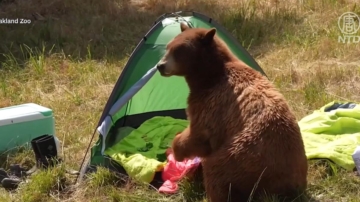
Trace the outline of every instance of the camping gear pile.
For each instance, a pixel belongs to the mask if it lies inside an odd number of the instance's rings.
[[[189,123],[187,120],[175,119],[171,117],[160,116],[156,116],[146,121],[137,128],[127,127],[119,128],[117,136],[119,140],[114,140],[113,144],[103,152],[110,157],[125,169],[126,174],[135,179],[147,183],[151,183],[155,178],[157,172],[161,172],[161,177],[164,182],[160,184],[159,191],[163,193],[175,193],[177,190],[177,182],[187,176],[188,173],[192,173],[200,164],[200,159],[187,159],[182,162],[175,161],[170,146],[172,141],[176,135],[184,130]]]
[[[35,155],[36,164],[32,169],[28,170],[17,164],[10,165],[8,173],[4,170],[6,169],[0,168],[0,185],[8,189],[13,189],[17,187],[19,183],[23,182],[25,178],[29,176],[39,169],[45,168],[53,166],[59,158],[57,157],[59,150],[59,142],[55,135],[55,122],[52,109],[33,103],[24,104],[6,107],[0,109],[0,153],[11,153],[15,152],[17,148],[25,146],[28,147],[31,142],[31,147]]]
[[[29,171],[17,164],[10,165],[10,171],[6,172],[3,168],[0,168],[0,180],[1,184],[4,188],[9,190],[16,189],[20,183],[24,181],[26,177],[30,176],[38,170],[41,169],[52,167],[58,164],[61,160],[58,156],[59,145],[58,141],[55,136],[46,134],[35,138],[31,140],[31,146],[33,151],[35,155],[36,163],[33,168],[32,167]]]
[[[7,173],[4,168],[0,168],[0,178],[1,186],[8,190],[13,190],[17,188],[19,184],[27,181],[30,176],[36,173],[40,170],[51,168],[59,165],[63,160],[59,157],[60,149],[60,144],[58,140],[54,135],[45,134],[35,138],[31,140],[31,147],[34,153],[35,157],[35,164],[32,168],[28,170],[24,168],[19,164],[11,164]],[[78,171],[67,169],[66,172],[71,175],[78,175],[79,173]]]

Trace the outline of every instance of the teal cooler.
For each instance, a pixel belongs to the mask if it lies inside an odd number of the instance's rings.
[[[3,108],[0,109],[0,152],[3,152],[15,149],[21,146],[29,146],[31,140],[42,135],[46,134],[55,136],[55,123],[52,110],[48,108],[32,103],[25,104]]]

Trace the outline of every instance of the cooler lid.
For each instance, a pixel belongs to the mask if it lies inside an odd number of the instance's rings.
[[[0,126],[18,123],[31,121],[46,118],[52,116],[53,114],[51,109],[38,105],[34,103],[29,103],[25,104],[8,107],[2,108],[0,110]]]

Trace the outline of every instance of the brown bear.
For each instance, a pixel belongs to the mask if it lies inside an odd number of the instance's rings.
[[[238,202],[247,201],[250,196],[255,197],[265,194],[286,197],[290,200],[304,192],[307,186],[307,176],[308,164],[302,138],[298,124],[285,99],[267,78],[238,59],[227,46],[216,34],[216,29],[190,28],[185,24],[181,23],[181,33],[167,44],[165,55],[157,65],[158,70],[163,77],[180,76],[184,77],[190,89],[187,112],[189,117],[189,126],[173,140],[172,148],[177,161],[197,156],[202,158],[202,165],[206,195],[211,202],[222,202],[231,201]]]

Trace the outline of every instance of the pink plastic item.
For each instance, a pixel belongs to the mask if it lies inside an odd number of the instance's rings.
[[[166,164],[162,173],[162,177],[164,181],[163,185],[159,188],[159,192],[163,193],[170,194],[176,193],[178,189],[178,185],[177,182],[181,179],[191,170],[199,166],[200,162],[200,158],[196,157],[193,159],[186,159],[182,162],[178,162],[175,160],[171,149],[170,148],[167,152],[167,164]]]

